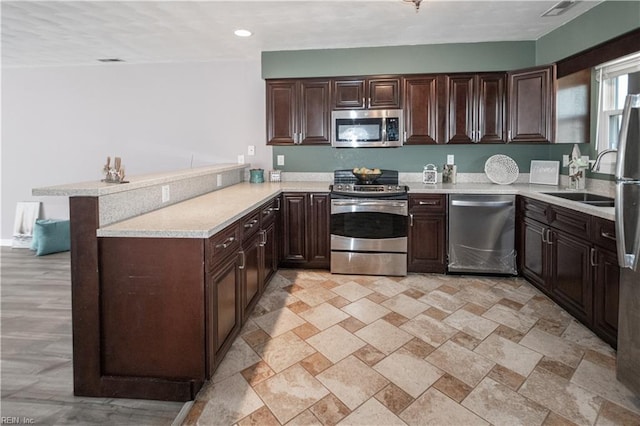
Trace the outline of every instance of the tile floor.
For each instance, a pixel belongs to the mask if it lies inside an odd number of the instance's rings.
[[[415,274],[400,278],[332,275],[323,271],[281,270],[273,279],[252,316],[210,382],[201,390],[184,423],[204,425],[326,425],[330,424],[385,425],[573,425],[640,425],[640,399],[615,380],[615,351],[521,278],[494,278]]]

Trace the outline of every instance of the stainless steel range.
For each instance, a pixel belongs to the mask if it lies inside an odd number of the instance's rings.
[[[373,182],[365,183],[357,179],[351,170],[335,170],[334,175],[334,183],[331,187],[331,272],[343,274],[388,275],[403,276],[407,274],[407,238],[408,202],[407,197],[408,187],[398,183],[398,172],[393,170],[382,170],[382,175]]]

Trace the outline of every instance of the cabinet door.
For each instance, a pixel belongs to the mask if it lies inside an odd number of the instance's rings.
[[[208,277],[206,290],[207,308],[207,378],[210,378],[223,356],[232,344],[234,337],[241,327],[241,309],[240,305],[241,295],[241,278],[239,266],[239,256],[233,255],[219,265]]]
[[[263,273],[263,278],[262,283],[266,286],[271,278],[277,270],[278,266],[278,248],[276,226],[276,221],[272,221],[269,225],[267,225],[263,231]]]
[[[505,143],[505,74],[479,74],[477,81],[477,112],[475,129],[476,128],[477,133],[475,138],[478,143]]]
[[[574,237],[562,231],[555,231],[551,232],[552,240],[552,247],[550,275],[551,292],[553,296],[569,313],[588,326],[592,325],[592,282],[591,249],[590,243]]]
[[[404,84],[404,103],[405,125],[405,144],[436,144],[438,137],[438,107],[437,76],[422,76],[418,77],[406,78]]]
[[[297,109],[296,84],[296,80],[284,80],[280,81],[269,81],[266,83],[267,139],[267,145],[291,145],[295,142],[294,137],[297,131],[296,126],[296,113]]]
[[[314,267],[324,268],[328,268],[330,264],[330,199],[329,194],[310,193],[308,198],[309,202],[309,213],[307,222],[308,260]]]
[[[300,122],[299,131],[300,144],[330,144],[330,84],[329,80],[316,80],[306,81],[302,80],[300,84],[299,118]]]
[[[283,195],[283,263],[290,265],[303,264],[306,260],[306,206],[306,194],[302,193],[289,193]]]
[[[351,79],[347,80],[333,80],[333,109],[364,109],[366,104],[365,103],[366,94],[365,93],[365,79]]]
[[[521,272],[527,279],[543,291],[548,291],[546,280],[547,274],[546,270],[548,245],[546,239],[547,228],[542,223],[525,218],[520,228],[520,246],[518,252],[520,259]]]
[[[595,252],[596,263],[594,281],[594,315],[593,324],[595,332],[604,340],[615,348],[617,347],[618,322],[619,296],[619,282],[620,270],[616,253],[596,247]]]
[[[368,84],[368,92],[367,107],[373,109],[396,109],[401,108],[401,85],[400,78],[387,78],[385,79],[371,79],[367,80]]]
[[[262,234],[257,232],[248,240],[243,242],[242,251],[242,263],[240,267],[242,271],[242,306],[243,318],[246,320],[255,304],[260,297],[262,272],[261,268],[262,262],[261,246]]]
[[[408,243],[408,271],[413,272],[423,272],[444,273],[446,270],[446,245],[445,241],[446,229],[446,218],[444,215],[432,214],[410,214],[410,225]]]
[[[554,97],[553,93],[555,72],[555,66],[544,66],[546,67],[513,72],[509,73],[509,141],[526,143],[531,142],[549,142],[553,135],[552,122],[554,114]]]
[[[446,139],[447,143],[472,143],[476,140],[475,131],[474,107],[475,77],[472,75],[458,75],[454,76],[447,76],[446,80],[447,88],[447,95],[446,99],[447,111],[447,134]]]

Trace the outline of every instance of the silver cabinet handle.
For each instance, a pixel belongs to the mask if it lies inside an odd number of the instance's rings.
[[[224,242],[216,245],[215,248],[221,248],[225,249],[231,245],[235,240],[235,237],[232,236],[232,237],[227,238]]]
[[[258,220],[259,219],[254,219],[249,222],[244,224],[244,228],[252,228],[256,223],[257,225]]]
[[[259,242],[260,247],[264,247],[267,243],[267,235],[266,230],[262,230],[261,233],[261,239],[260,244]]]
[[[596,262],[596,252],[595,248],[591,248],[590,251],[590,262],[592,267],[594,267],[598,266]]]
[[[547,230],[547,244],[552,245],[553,245],[552,236],[552,231],[549,227]]]
[[[405,131],[403,132],[404,142],[408,141],[407,140],[407,132]]]
[[[371,108],[371,97],[369,97],[368,100],[368,108]]]
[[[274,209],[275,211],[279,211],[281,208],[281,200],[280,198],[276,198],[277,204],[277,205]]]
[[[415,226],[413,224],[414,216],[413,214],[409,214],[410,220],[410,227],[411,227]]]
[[[512,134],[511,130],[508,130],[507,142],[511,142],[512,138]]]
[[[440,203],[437,201],[434,200],[430,201],[419,201],[418,205],[428,205],[430,206],[437,205]]]
[[[365,101],[365,97],[363,97],[362,100],[362,106],[365,107],[366,105]]]
[[[610,233],[602,231],[601,233],[601,237],[615,241],[616,241],[616,237],[615,234]]]
[[[239,253],[241,257],[241,263],[239,267],[240,270],[245,269],[246,265],[246,260],[245,253],[244,251],[240,251]]]
[[[314,194],[310,194],[310,205],[313,206]]]
[[[547,230],[544,227],[541,232],[541,238],[543,243],[548,244],[548,242],[545,237],[546,233]]]

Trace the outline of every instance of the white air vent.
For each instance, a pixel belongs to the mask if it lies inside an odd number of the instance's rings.
[[[545,17],[556,16],[560,15],[564,13],[580,1],[578,0],[564,0],[559,2],[543,13],[540,17]]]

